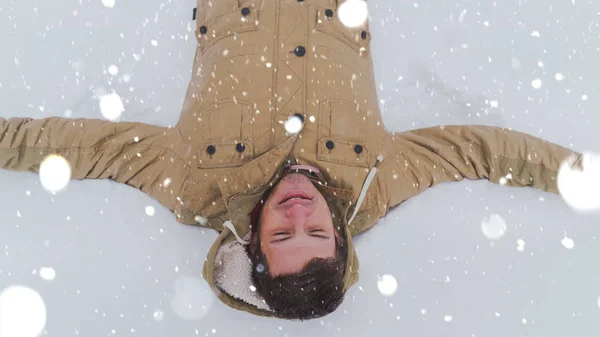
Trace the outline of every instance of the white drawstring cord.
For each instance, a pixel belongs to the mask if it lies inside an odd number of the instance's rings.
[[[222,225],[225,227],[229,229],[235,236],[238,242],[244,245],[248,245],[250,242],[241,239],[236,230],[233,224],[228,220]]]
[[[348,225],[350,225],[354,219],[365,197],[368,190],[369,186],[374,178],[374,177],[377,172],[377,168],[379,164],[383,161],[383,155],[382,157],[381,155],[377,157],[377,162],[373,168],[370,171],[364,183],[359,196],[356,206],[355,206],[353,214],[348,223]]]

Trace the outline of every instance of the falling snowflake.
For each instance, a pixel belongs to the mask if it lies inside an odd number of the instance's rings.
[[[120,96],[114,92],[107,95],[100,96],[99,102],[102,116],[108,120],[113,121],[117,121],[121,117],[121,113],[125,110],[123,103]]]
[[[390,296],[394,294],[396,292],[397,288],[397,282],[394,276],[388,274],[384,274],[379,280],[377,285],[379,290],[382,294],[386,296]]]
[[[215,300],[215,296],[205,282],[199,277],[189,276],[185,276],[176,280],[174,285],[175,291],[170,303],[174,313],[186,320],[198,320],[203,318],[207,315]]]
[[[501,185],[505,185],[509,182],[507,181],[512,179],[512,174],[508,173],[510,174],[508,174],[504,177],[500,177],[499,180],[499,184]]]
[[[581,169],[572,167],[577,158],[573,156],[563,161],[559,170],[557,178],[557,183],[560,194],[565,202],[573,209],[583,213],[600,209],[600,156],[590,153],[583,153]]]
[[[573,239],[570,238],[565,236],[561,241],[562,245],[566,248],[569,249],[573,249],[574,247],[574,243]]]
[[[302,120],[298,115],[293,115],[289,117],[285,123],[285,128],[288,133],[295,134],[301,131],[303,126],[302,124]]]
[[[56,273],[54,269],[50,267],[42,267],[39,272],[40,276],[41,277],[46,280],[50,281],[55,279]]]
[[[160,310],[156,310],[153,314],[154,319],[158,321],[161,321],[164,317],[164,313]]]
[[[17,285],[6,287],[0,294],[0,336],[5,337],[35,337],[40,335],[45,327],[47,314],[45,304],[42,298],[38,292],[28,287]]]
[[[451,322],[453,319],[454,318],[450,315],[446,315],[444,318],[445,322]]]
[[[501,238],[505,235],[507,228],[506,222],[504,220],[500,215],[496,214],[491,214],[490,216],[485,218],[482,222],[481,227],[483,234],[489,239],[496,240]]]
[[[557,73],[555,74],[555,78],[557,81],[561,81],[565,79],[565,76],[561,73]]]
[[[459,17],[459,22],[464,22],[465,16],[466,18],[467,10],[468,9],[463,9],[460,14]]]
[[[117,66],[113,65],[110,65],[108,69],[109,73],[114,76],[118,74],[119,71]]]
[[[196,218],[195,219],[199,224],[204,226],[205,225],[208,223],[208,219],[205,217],[198,215],[194,217]]]
[[[532,80],[531,84],[534,89],[540,89],[542,85],[542,80],[538,78],[533,80]]]
[[[102,0],[103,5],[109,8],[113,8],[115,5],[115,0]]]
[[[368,16],[368,9],[366,1],[360,0],[347,0],[338,7],[338,17],[341,23],[346,27],[353,28],[361,26],[367,20]]]
[[[517,242],[518,246],[517,249],[518,251],[522,251],[524,250],[525,242],[524,240],[520,239],[518,239]]]
[[[68,184],[71,178],[71,165],[61,156],[53,154],[47,156],[40,165],[39,173],[40,181],[44,189],[50,192],[55,193],[65,188]]]
[[[155,213],[155,208],[152,206],[146,206],[145,209],[146,214],[149,216],[153,216]]]

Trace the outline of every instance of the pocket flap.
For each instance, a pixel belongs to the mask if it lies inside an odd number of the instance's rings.
[[[198,158],[199,162],[198,167],[204,168],[219,167],[240,166],[252,159],[254,154],[252,112],[251,105],[248,103],[228,99],[217,103],[199,114],[202,125],[201,130],[203,130],[202,143],[198,150]],[[242,151],[239,150],[241,146]]]
[[[256,9],[252,8],[247,16],[241,14],[240,10],[236,10],[224,15],[212,18],[197,25],[196,31],[196,35],[201,53],[203,54],[218,41],[226,37],[239,33],[258,30],[257,13]],[[203,35],[202,31],[205,29],[206,31]]]
[[[368,22],[366,22],[360,27],[351,28],[346,26],[341,22],[336,14],[329,18],[325,13],[326,9],[319,9],[317,16],[316,30],[320,32],[328,34],[335,37],[356,51],[359,52],[361,56],[365,57],[371,37],[370,33],[368,31]]]
[[[370,130],[368,123],[359,116],[366,116],[367,113],[354,104],[340,100],[327,100],[320,102],[319,111],[320,120],[319,125],[319,137],[317,151],[317,159],[352,166],[365,167],[369,167],[370,157],[370,148],[367,142]],[[355,151],[355,146],[360,146],[360,154]],[[332,142],[334,148],[328,148],[328,142]]]

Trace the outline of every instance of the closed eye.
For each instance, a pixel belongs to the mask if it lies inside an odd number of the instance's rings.
[[[275,239],[276,240],[272,240],[271,243],[281,242],[286,240],[289,239],[289,233],[285,231],[280,231],[273,234],[275,235],[273,236]]]
[[[319,230],[313,230],[309,232],[313,237],[316,237],[325,239],[329,239],[329,236],[326,235],[322,235],[323,232],[324,234],[325,232],[325,231],[321,229],[317,229]],[[321,235],[314,235],[315,233],[319,234],[321,232]]]

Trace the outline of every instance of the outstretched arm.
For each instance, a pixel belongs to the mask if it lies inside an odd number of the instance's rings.
[[[21,118],[0,119],[0,168],[8,170],[38,172],[40,164],[47,155],[56,154],[65,158],[71,167],[72,179],[111,179],[140,189],[160,202],[171,210],[177,210],[177,199],[187,171],[182,162],[174,153],[172,147],[176,142],[172,141],[173,134],[172,129],[133,122],[112,122],[96,119],[73,119],[54,117],[41,119]]]
[[[581,166],[581,154],[527,134],[497,127],[476,125],[471,126],[440,126],[399,133],[388,133],[385,144],[387,155],[379,170],[378,179],[382,193],[382,202],[389,208],[394,206],[436,184],[449,181],[459,181],[465,178],[473,180],[482,179],[510,186],[527,186],[558,194],[557,179],[558,171],[563,161],[574,155],[574,165]]]

